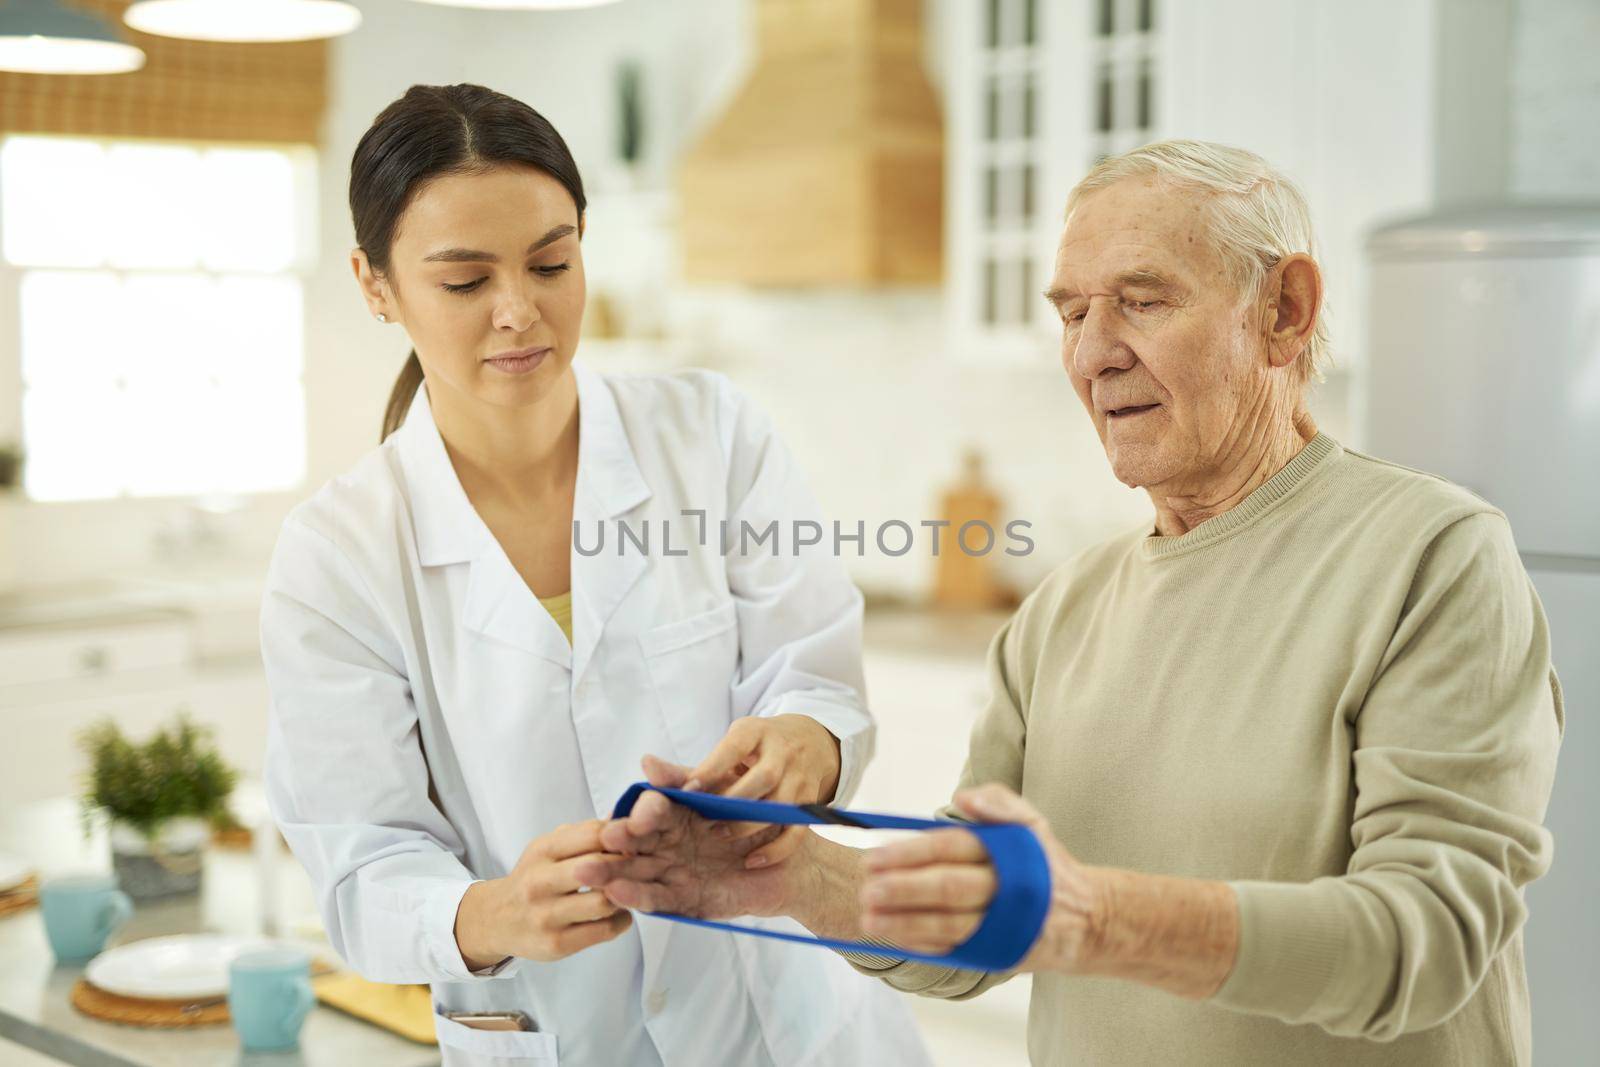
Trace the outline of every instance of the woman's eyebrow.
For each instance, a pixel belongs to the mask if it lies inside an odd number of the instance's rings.
[[[424,257],[424,262],[498,262],[498,257],[492,253],[456,247],[437,251]],[[524,255],[530,255],[553,242],[576,232],[576,227],[569,224],[564,224],[554,227],[530,245]]]

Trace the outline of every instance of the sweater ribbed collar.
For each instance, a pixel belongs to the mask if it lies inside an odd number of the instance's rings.
[[[1177,536],[1164,536],[1152,533],[1141,541],[1141,553],[1145,559],[1165,558],[1213,543],[1254,524],[1311,479],[1318,472],[1343,453],[1342,447],[1333,438],[1319,432],[1281,470],[1232,508]]]

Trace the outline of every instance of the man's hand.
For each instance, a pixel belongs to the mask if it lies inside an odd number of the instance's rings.
[[[1040,813],[1016,793],[1000,785],[988,785],[957,794],[956,807],[978,822],[1017,822],[1031,829],[1044,848],[1052,876],[1052,900],[1043,931],[1019,970],[1126,978],[1193,999],[1204,999],[1220,988],[1234,965],[1239,939],[1238,905],[1232,887],[1226,882],[1162,876],[1081,864],[1061,845]],[[863,931],[902,946],[930,953],[945,953],[973,934],[997,886],[986,852],[973,833],[956,829],[923,834],[869,853],[860,894]]]
[[[712,832],[724,824],[704,820],[656,791],[640,795],[629,817],[606,824],[598,839],[607,852],[624,854],[620,861],[594,856],[580,863],[576,873],[582,883],[597,888],[615,905],[651,912],[671,912],[699,918],[722,919],[745,915],[781,915],[795,893],[794,881],[804,874],[796,865],[777,863],[751,869],[746,862],[753,852],[771,844],[784,828],[759,824],[755,833],[737,837]],[[646,756],[643,765],[648,781],[657,786],[684,788],[689,769]]]
[[[959,828],[922,833],[865,854],[866,877],[861,889],[862,931],[914,951],[943,954],[967,939],[976,930],[997,887],[987,852],[974,834]],[[1052,905],[1039,940],[1020,969],[1078,972],[1093,948],[1101,913],[1092,870],[1077,862],[1056,839],[1044,819],[1025,799],[1001,785],[988,785],[958,793],[955,806],[977,822],[1018,822],[1032,830],[1046,851],[1052,878]]]
[[[841,761],[839,741],[812,717],[793,713],[768,717],[746,716],[735,721],[715,748],[686,776],[686,788],[733,797],[772,800],[791,804],[828,803],[837,790]],[[751,869],[778,864],[792,855],[806,835],[805,827],[794,826],[749,852],[745,860]],[[723,823],[715,832],[733,839],[748,839],[767,830],[765,823]]]

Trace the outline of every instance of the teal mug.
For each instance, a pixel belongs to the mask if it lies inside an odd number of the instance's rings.
[[[253,1051],[275,1051],[295,1048],[304,1021],[316,1002],[310,982],[310,957],[308,953],[290,948],[268,948],[242,954],[230,964],[228,1003],[233,1025],[245,1049]]]
[[[107,942],[132,916],[133,906],[129,897],[119,890],[116,878],[111,875],[81,875],[46,879],[39,891],[39,900],[49,942],[58,961],[65,963],[83,962],[99,954]]]

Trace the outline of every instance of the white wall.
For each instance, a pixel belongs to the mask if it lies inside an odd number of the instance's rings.
[[[1517,198],[1600,200],[1600,71],[1600,4],[1593,0],[1518,0],[1513,40],[1511,83],[1512,129],[1511,191]]]

